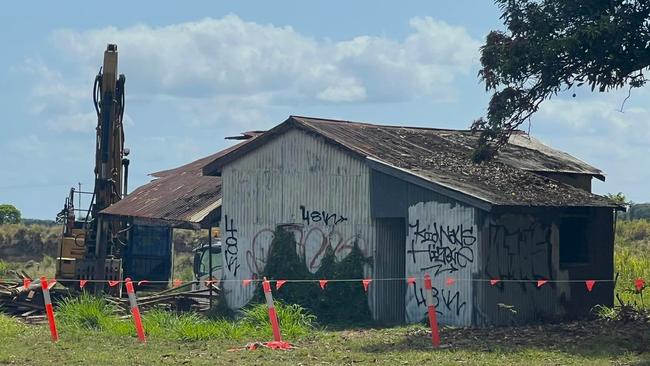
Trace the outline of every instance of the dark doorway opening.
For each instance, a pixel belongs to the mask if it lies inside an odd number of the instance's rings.
[[[585,264],[589,262],[589,258],[587,238],[587,219],[583,217],[566,217],[562,219],[560,226],[560,239],[559,243],[560,251],[560,265],[562,266],[580,264]]]
[[[404,280],[405,274],[406,232],[405,218],[381,218],[377,221],[377,243],[375,263],[375,271],[377,280],[374,284],[376,291],[375,310],[377,319],[381,322],[387,324],[400,324],[405,322],[405,306],[406,284]]]

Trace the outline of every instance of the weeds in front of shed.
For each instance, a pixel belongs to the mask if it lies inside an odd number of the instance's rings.
[[[268,317],[268,310],[265,304],[255,304],[243,309],[239,319],[210,319],[195,313],[177,313],[161,310],[153,310],[142,315],[146,334],[150,337],[186,341],[208,340],[215,339],[256,340],[262,341],[272,339],[272,332]],[[99,297],[83,294],[81,296],[64,300],[56,311],[63,332],[78,332],[83,331],[100,332],[116,336],[135,335],[135,329],[130,317],[121,316],[115,307]],[[288,305],[277,301],[276,307],[283,337],[292,340],[307,336],[313,332],[315,325],[315,317],[297,305]],[[8,336],[12,328],[4,323],[10,324],[9,318],[0,318],[1,324]]]
[[[101,298],[84,293],[77,297],[70,297],[63,300],[56,310],[56,316],[62,326],[68,329],[79,331],[87,330],[106,331],[115,334],[122,335],[129,334],[133,328],[128,322],[121,321],[118,317],[117,313],[118,309]]]
[[[324,249],[319,268],[313,275],[309,270],[304,257],[298,255],[297,245],[294,234],[282,227],[278,227],[270,247],[263,276],[271,280],[289,280],[278,291],[274,291],[274,297],[289,304],[297,304],[313,313],[321,324],[329,324],[364,325],[370,323],[372,318],[368,303],[368,299],[361,281],[347,281],[337,282],[338,279],[364,278],[364,267],[371,264],[371,259],[364,256],[355,240],[348,255],[338,261],[333,250],[329,244]],[[334,280],[327,283],[325,289],[321,289],[317,280],[321,279]],[[263,292],[259,287],[257,301],[263,302]],[[300,280],[312,280],[305,282],[289,282],[293,279]]]
[[[21,324],[18,320],[8,316],[0,314],[0,339],[4,339],[18,335],[22,329],[25,325]]]

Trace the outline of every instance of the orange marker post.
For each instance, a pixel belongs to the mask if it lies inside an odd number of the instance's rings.
[[[51,336],[52,341],[54,342],[58,341],[58,332],[56,326],[52,304],[47,280],[44,276],[40,278],[41,283],[43,296],[47,318],[48,320]]]
[[[272,328],[275,343],[276,342],[282,342],[280,330],[276,312],[274,305],[274,302],[272,296],[271,286],[269,281],[265,277],[263,283],[263,288],[268,308],[269,316]]]
[[[129,301],[138,337],[140,342],[145,343],[146,341],[145,334],[137,302],[136,296],[134,290],[133,284],[130,278],[126,278],[125,283],[127,291]]]
[[[428,311],[429,320],[432,333],[432,345],[437,348],[440,346],[440,338],[437,320],[437,316],[432,293],[432,283],[431,278],[427,272],[424,277],[424,284],[425,288]]]

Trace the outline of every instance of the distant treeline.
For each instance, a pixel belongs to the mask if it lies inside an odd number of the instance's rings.
[[[39,219],[22,218],[24,219],[21,219],[21,223],[25,225],[39,225],[51,227],[52,226],[56,226],[60,225],[53,220]]]
[[[650,203],[642,203],[640,204],[631,204],[628,209],[627,212],[618,214],[618,217],[623,220],[632,220],[643,219],[650,220]]]
[[[58,254],[58,245],[62,232],[62,226],[50,220],[23,219],[21,224],[4,224],[0,225],[0,259],[8,261],[39,260],[45,255],[55,258]],[[207,240],[207,231],[203,230],[174,230],[173,240],[174,246],[176,252],[190,252],[203,241]]]

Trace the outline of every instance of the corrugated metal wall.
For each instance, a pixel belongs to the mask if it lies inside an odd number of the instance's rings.
[[[494,287],[486,283],[476,285],[475,290],[477,307],[474,316],[474,325],[501,325],[522,324],[538,321],[586,317],[593,306],[597,304],[611,305],[613,301],[613,282],[599,282],[592,292],[587,292],[583,281],[587,279],[613,279],[613,243],[612,210],[608,208],[574,208],[554,209],[550,208],[533,212],[513,212],[505,214],[481,214],[478,221],[481,232],[480,268],[482,277],[531,281],[526,283],[500,283]],[[560,242],[559,224],[563,218],[576,215],[587,218],[587,245],[588,263],[569,265],[560,263],[559,249],[561,245],[575,245]],[[576,282],[550,282],[538,288],[534,282],[539,279],[568,280]]]
[[[431,201],[421,202],[408,208],[408,234],[406,240],[406,274],[420,279],[428,272],[432,278],[434,299],[439,323],[458,326],[471,326],[473,310],[473,291],[471,279],[475,277],[478,267],[477,249],[478,245],[478,231],[475,225],[475,208],[462,205]],[[422,280],[418,280],[415,284],[409,286],[406,297],[406,320],[411,323],[420,321],[425,318],[427,304],[425,298]],[[453,278],[456,282],[450,285],[446,282],[448,278]]]
[[[252,298],[254,287],[242,287],[240,280],[253,278],[262,273],[275,226],[285,224],[295,235],[299,251],[306,256],[306,264],[313,273],[318,269],[325,246],[330,246],[341,259],[356,240],[367,256],[373,256],[375,266],[366,269],[366,275],[377,278],[397,276],[398,272],[421,279],[426,272],[432,275],[436,305],[440,323],[459,326],[523,323],[561,314],[580,286],[550,283],[538,289],[533,281],[539,279],[568,279],[590,275],[601,279],[611,275],[611,211],[599,211],[590,230],[590,246],[597,255],[590,268],[603,268],[602,271],[558,269],[558,213],[549,208],[537,216],[514,211],[508,214],[490,214],[382,173],[374,172],[363,162],[314,136],[294,129],[225,167],[222,173],[223,199],[221,229],[224,258],[224,279],[224,287],[230,307],[242,307]],[[375,319],[389,321],[404,318],[409,323],[424,319],[426,306],[422,280],[408,287],[400,300],[394,296],[400,289],[375,282],[369,288],[369,303]],[[597,291],[601,291],[594,301],[611,304],[611,288],[602,285]],[[531,279],[530,283],[500,283],[496,286],[489,286],[489,278],[510,279]],[[395,247],[390,245],[402,236],[402,262],[392,261]],[[404,222],[403,231],[394,230],[396,221]],[[456,281],[450,285],[445,282],[449,276]]]
[[[373,284],[375,291],[375,312],[374,317],[384,323],[391,324],[403,323],[405,319],[405,296],[407,284],[404,280],[405,274],[405,240],[406,224],[403,218],[383,218],[376,220],[377,236],[377,254],[374,261],[375,276],[376,280]]]
[[[224,249],[224,279],[243,279],[255,277],[263,270],[275,227],[281,224],[292,224],[300,250],[304,250],[308,267],[313,273],[318,269],[325,245],[331,246],[340,258],[345,256],[355,240],[367,256],[374,256],[375,228],[370,215],[369,198],[370,170],[365,164],[318,138],[301,131],[293,130],[286,133],[225,167],[222,172],[223,198],[221,232]],[[224,287],[230,306],[236,308],[245,305],[253,295],[253,286],[245,288],[237,281],[231,282],[225,281]],[[370,298],[374,296],[373,286],[370,286]]]
[[[557,295],[560,284],[550,283],[538,289],[534,281],[541,279],[568,279],[557,270],[557,249],[558,233],[556,227],[551,219],[523,214],[486,215],[482,216],[480,263],[482,276],[486,278],[511,279],[515,280],[530,279],[529,283],[502,282],[492,287],[488,283],[476,284],[477,310],[474,316],[475,325],[502,325],[521,324],[536,320],[542,320],[558,314],[559,297]]]

